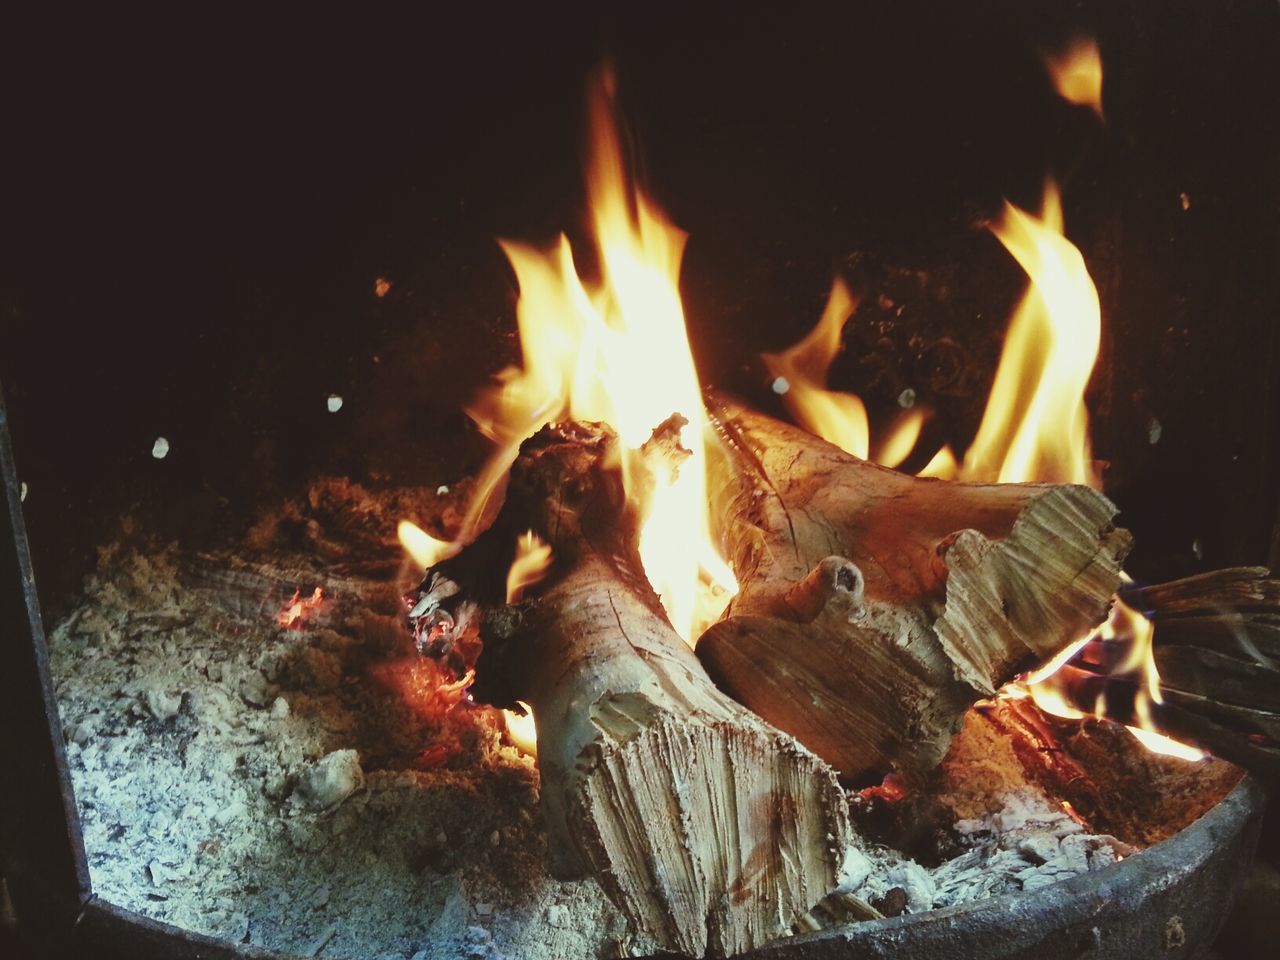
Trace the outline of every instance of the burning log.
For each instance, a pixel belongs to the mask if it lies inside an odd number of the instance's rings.
[[[742,588],[725,617],[699,640],[698,654],[720,686],[774,725],[788,731],[854,782],[876,779],[891,768],[917,780],[939,763],[965,710],[982,695],[989,695],[1018,671],[1046,659],[1105,618],[1132,538],[1112,523],[1116,508],[1096,491],[1076,485],[974,484],[915,478],[870,464],[791,426],[722,401],[719,416],[732,461],[721,502],[729,554]]]
[[[636,547],[636,515],[623,498],[617,437],[604,425],[569,423],[545,428],[525,443],[513,468],[505,504],[491,528],[461,553],[429,570],[414,610],[421,648],[463,667],[474,660],[476,699],[509,708],[518,699],[531,703],[536,723],[542,798],[558,878],[594,875],[628,919],[668,949],[694,956],[736,954],[777,938],[834,888],[848,838],[846,802],[831,770],[788,735],[774,729],[714,687],[698,661],[669,624],[641,566]],[[553,551],[543,579],[518,603],[508,605],[504,581],[518,535],[532,529]]]
[[[1125,591],[1122,595],[1128,606],[1144,611],[1154,625],[1152,653],[1159,675],[1160,702],[1149,704],[1154,724],[1176,738],[1188,740],[1272,780],[1280,780],[1280,582],[1263,567],[1222,569],[1170,582]],[[1134,722],[1141,678],[1114,675],[1116,645],[1100,639],[1085,646],[1065,671],[1062,687],[1069,702],[1088,713],[1103,696],[1108,715],[1124,722]]]

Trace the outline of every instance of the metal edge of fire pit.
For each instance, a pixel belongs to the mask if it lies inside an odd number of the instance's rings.
[[[1210,947],[1231,909],[1254,853],[1265,805],[1265,793],[1256,780],[1246,777],[1219,804],[1174,836],[1116,864],[1029,892],[1020,892],[920,914],[871,921],[778,942],[747,955],[743,960],[850,960],[891,957],[953,957],[968,960],[1124,960],[1171,955],[1192,959]]]
[[[952,957],[967,960],[1098,960],[1172,956],[1195,959],[1211,945],[1235,899],[1257,840],[1266,795],[1256,781],[1247,777],[1207,814],[1171,838],[1106,868],[1029,892],[1018,893],[924,913],[861,923],[825,932],[789,938],[743,956],[740,960],[854,960],[897,957]],[[146,960],[198,958],[202,960],[288,960],[296,955],[221,941],[146,918],[97,897],[87,903],[73,933],[73,943],[102,957],[125,957]]]

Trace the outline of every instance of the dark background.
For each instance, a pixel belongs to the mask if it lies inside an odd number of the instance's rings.
[[[777,411],[757,354],[792,342],[817,320],[833,271],[843,270],[868,294],[833,373],[834,385],[859,391],[882,423],[906,386],[934,410],[923,458],[946,439],[963,448],[977,425],[1010,310],[1025,280],[982,223],[1006,198],[1034,208],[1047,171],[1064,183],[1068,234],[1082,249],[1104,299],[1104,353],[1091,389],[1096,455],[1110,463],[1106,485],[1139,540],[1130,568],[1145,579],[1268,558],[1278,498],[1277,275],[1280,201],[1280,19],[1275,2],[852,3],[811,12],[645,6],[632,13],[567,8],[539,15],[495,5],[470,17],[399,22],[376,16],[277,20],[213,10],[10,21],[1,40],[4,154],[0,223],[0,363],[45,605],[56,610],[126,514],[160,536],[202,540],[228,535],[321,472],[338,472],[370,484],[447,483],[476,467],[486,449],[458,409],[479,379],[513,359],[514,280],[493,238],[551,242],[561,228],[584,242],[581,173],[584,81],[605,54],[615,61],[640,170],[653,196],[690,235],[682,284],[702,377]],[[1097,35],[1104,55],[1106,123],[1054,96],[1040,56],[1079,32]],[[161,434],[173,447],[162,462],[149,454]],[[346,400],[340,414],[325,412],[330,391]],[[393,283],[383,300],[372,293],[377,276]]]

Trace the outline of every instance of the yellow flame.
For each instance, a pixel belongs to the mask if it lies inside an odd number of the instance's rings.
[[[476,398],[466,411],[500,447],[479,482],[480,492],[469,509],[461,539],[473,537],[493,490],[512,462],[520,442],[549,422],[563,418],[607,422],[618,432],[624,448],[623,481],[642,518],[639,549],[645,571],[676,630],[690,643],[735,591],[737,582],[712,541],[707,492],[707,446],[711,441],[677,287],[685,238],[629,180],[614,117],[612,78],[605,72],[590,91],[592,155],[588,171],[589,198],[601,278],[590,286],[580,278],[567,237],[548,252],[509,242],[502,245],[515,272],[520,294],[516,309],[523,363],[499,373],[495,387]],[[651,484],[640,483],[643,469],[652,478],[652,464],[641,463],[640,446],[675,412],[686,420],[679,440],[691,453],[676,469],[660,471]]]
[[[1059,95],[1071,103],[1089,107],[1102,117],[1102,87],[1103,75],[1101,58],[1096,41],[1091,38],[1077,38],[1061,54],[1045,56],[1046,67]]]
[[[875,447],[872,459],[884,466],[892,468],[897,467],[910,456],[918,440],[925,421],[925,413],[919,409],[911,409],[902,414],[890,427],[887,434]]]
[[[945,479],[955,479],[959,472],[959,465],[954,454],[949,446],[944,445],[918,474],[918,476]]]
[[[1003,217],[991,229],[1028,274],[1031,285],[1013,317],[983,420],[963,463],[962,478],[975,480],[1072,482],[1096,484],[1091,465],[1084,394],[1098,353],[1101,325],[1099,298],[1080,252],[1062,233],[1062,216],[1057,187],[1049,181],[1039,218],[1006,203]]]
[[[397,536],[404,549],[409,553],[417,565],[425,569],[435,565],[455,552],[453,544],[434,538],[409,520],[400,520],[397,529]]]
[[[537,741],[536,726],[531,706],[523,701],[515,701],[526,711],[523,715],[511,710],[503,709],[502,712],[508,737],[516,747],[526,754],[537,757]]]
[[[517,553],[506,578],[506,603],[511,604],[519,602],[525,589],[543,579],[551,564],[552,548],[531,530],[517,538]]]
[[[842,329],[857,307],[857,301],[843,280],[837,277],[833,283],[826,305],[817,325],[802,339],[783,352],[762,354],[762,358],[770,372],[784,384],[783,402],[794,418],[805,428],[849,453],[865,459],[869,454],[869,428],[865,406],[856,395],[826,389],[828,370],[840,350]]]

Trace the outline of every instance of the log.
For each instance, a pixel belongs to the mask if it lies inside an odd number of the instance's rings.
[[[509,708],[518,699],[531,703],[536,724],[542,801],[556,877],[595,876],[627,919],[666,949],[692,956],[731,956],[777,938],[834,889],[849,837],[846,801],[831,769],[787,734],[774,729],[716,689],[689,648],[669,625],[641,567],[636,548],[636,517],[623,498],[616,437],[603,425],[568,423],[545,428],[524,444],[511,473],[507,497],[492,527],[460,554],[428,571],[413,608],[422,648],[446,659],[464,650],[457,668],[465,668],[474,649],[475,698]],[[518,534],[531,529],[553,548],[550,570],[519,604],[507,605],[502,585]]]
[[[1155,726],[1175,738],[1194,743],[1272,782],[1280,782],[1280,582],[1264,567],[1220,569],[1170,582],[1128,589],[1121,594],[1126,603],[1147,615],[1154,625],[1152,645],[1164,703],[1151,706]],[[1112,674],[1126,652],[1121,645],[1101,640],[1088,644],[1064,671],[1061,687],[1070,702],[1089,713],[1100,692],[1106,697],[1108,715],[1124,723],[1136,723],[1133,706],[1141,678]]]
[[[712,410],[728,454],[717,472],[722,533],[741,588],[724,617],[700,638],[697,653],[718,685],[774,725],[792,734],[856,785],[875,781],[892,768],[911,782],[922,780],[941,760],[964,712],[975,700],[1084,635],[1106,616],[1132,538],[1112,523],[1117,508],[1095,491],[1075,485],[972,484],[911,477],[859,459],[803,431],[715,397]]]

